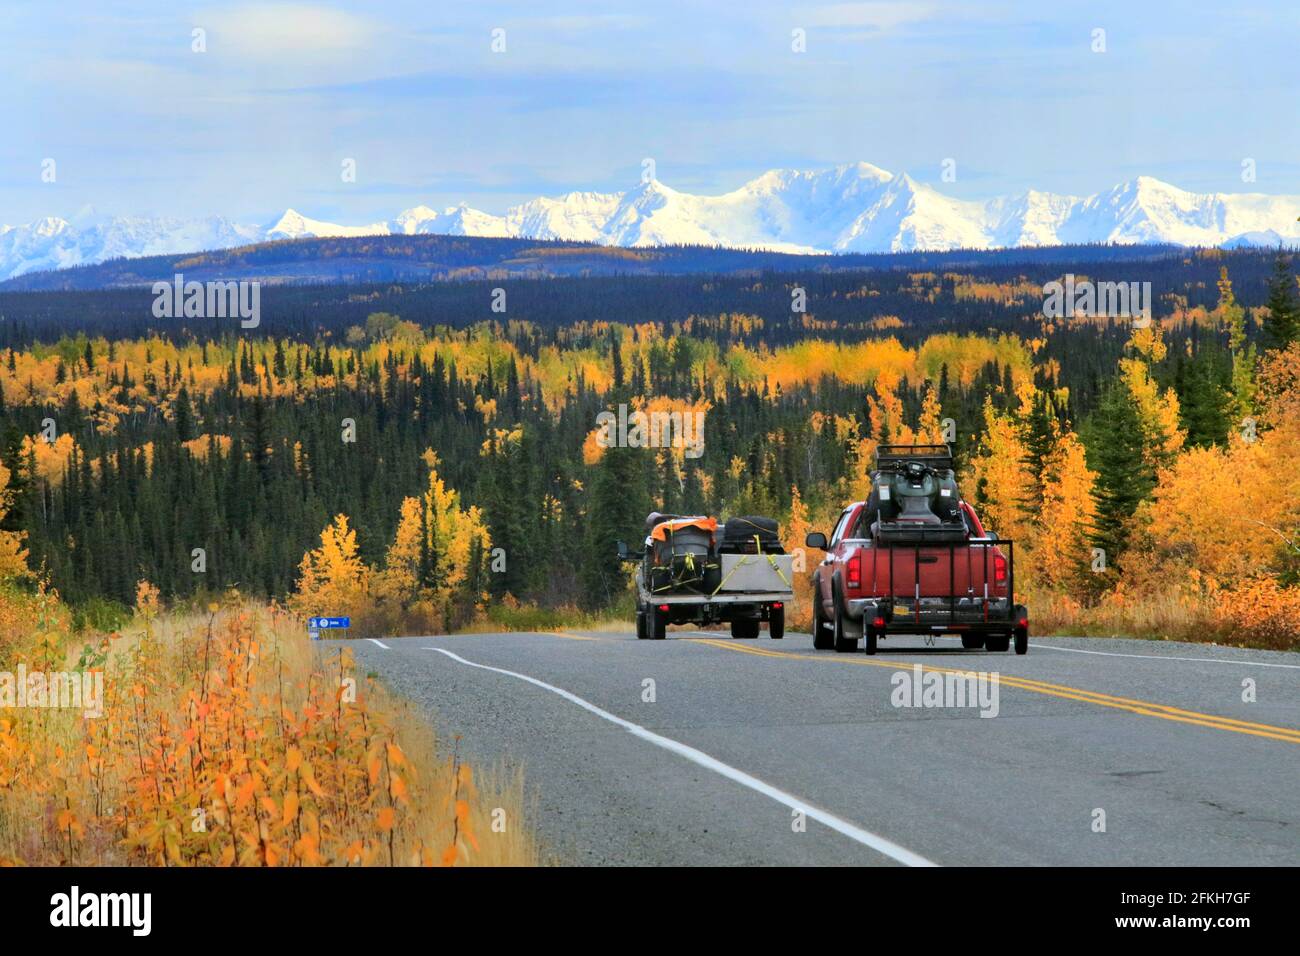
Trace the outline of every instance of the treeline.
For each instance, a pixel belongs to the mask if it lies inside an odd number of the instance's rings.
[[[887,331],[913,343],[938,330],[983,332],[993,328],[1028,336],[1041,318],[1042,286],[1070,271],[1097,281],[1150,281],[1157,314],[1214,306],[1219,268],[1228,266],[1240,300],[1247,308],[1263,306],[1275,255],[1271,250],[1174,250],[1139,247],[1081,247],[1078,260],[1061,259],[1061,250],[933,253],[870,257],[875,266],[850,268],[838,258],[816,257],[818,265],[778,270],[757,268],[734,274],[631,275],[625,274],[538,278],[505,275],[459,281],[388,281],[355,284],[333,275],[310,284],[267,283],[261,290],[261,325],[243,334],[311,343],[322,337],[339,338],[374,312],[394,313],[419,324],[463,327],[485,321],[524,320],[546,331],[605,321],[668,326],[699,315],[744,314],[764,319],[756,336],[773,347],[822,333],[847,342],[878,337],[885,322],[899,323]],[[115,340],[156,334],[171,339],[216,340],[232,332],[233,320],[156,319],[148,284],[135,273],[130,287],[88,291],[0,292],[0,348],[30,348],[36,342],[53,342],[71,330]],[[189,279],[243,277],[238,268],[207,273],[178,259],[175,268]],[[804,290],[803,312],[793,311],[794,289]],[[504,301],[494,296],[495,289],[505,290]]]

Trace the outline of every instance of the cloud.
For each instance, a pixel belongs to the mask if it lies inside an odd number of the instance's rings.
[[[216,42],[235,55],[258,60],[272,60],[322,57],[365,50],[373,44],[381,30],[377,23],[359,16],[324,6],[302,3],[256,4],[247,3],[204,11],[194,18],[196,25],[207,28]]]
[[[891,32],[907,24],[928,20],[938,15],[939,9],[936,4],[905,2],[901,0],[869,0],[865,2],[832,4],[811,8],[804,13],[803,19],[809,26],[836,27],[882,33]]]

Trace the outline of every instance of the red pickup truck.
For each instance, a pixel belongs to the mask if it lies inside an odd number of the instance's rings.
[[[808,534],[805,545],[827,552],[813,574],[813,627],[815,648],[853,652],[864,637],[866,654],[875,654],[880,639],[893,634],[958,634],[964,647],[1006,652],[1013,640],[1017,655],[1028,649],[1028,611],[1014,602],[1014,543],[985,530],[973,508],[961,498],[954,481],[952,455],[946,445],[932,446],[882,446],[877,453],[870,498],[845,507],[828,541],[823,533]]]

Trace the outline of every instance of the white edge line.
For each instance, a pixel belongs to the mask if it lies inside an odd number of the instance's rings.
[[[1251,661],[1237,661],[1233,660],[1156,655],[1142,655],[1060,647],[1035,643],[1029,645],[1036,649],[1105,656],[1166,661],[1198,662],[1246,667],[1263,667],[1293,669],[1300,669],[1300,665]]]
[[[452,652],[441,648],[423,648],[436,651],[462,664],[516,678],[556,694],[638,737],[706,768],[807,816],[845,836],[907,866],[918,867],[933,867],[937,864],[897,844],[816,807],[753,776],[692,747],[658,734],[604,710],[572,693],[527,675],[467,660]]]
[[[373,638],[368,638],[368,640],[381,648],[386,650],[391,649],[388,645],[377,639]]]

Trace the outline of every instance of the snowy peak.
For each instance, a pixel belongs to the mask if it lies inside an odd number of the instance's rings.
[[[290,208],[280,218],[277,222],[266,231],[265,236],[267,240],[341,237],[383,234],[388,232],[387,223],[378,223],[367,226],[343,226],[308,218]]]
[[[582,191],[528,200],[496,216],[461,203],[439,209],[419,203],[388,220],[353,226],[309,218],[290,207],[270,226],[244,225],[216,216],[200,219],[101,217],[86,209],[69,220],[50,216],[21,226],[0,225],[0,280],[34,271],[94,263],[111,258],[192,252],[274,240],[382,235],[492,236],[587,242],[633,247],[667,244],[699,244],[813,253],[978,249],[1094,242],[1179,244],[1193,246],[1300,245],[1300,197],[1190,192],[1148,176],[1140,176],[1085,198],[1029,190],[1016,195],[977,201],[957,199],[901,173],[895,174],[863,161],[820,170],[772,169],[721,195],[692,195],[651,178],[621,193]]]

